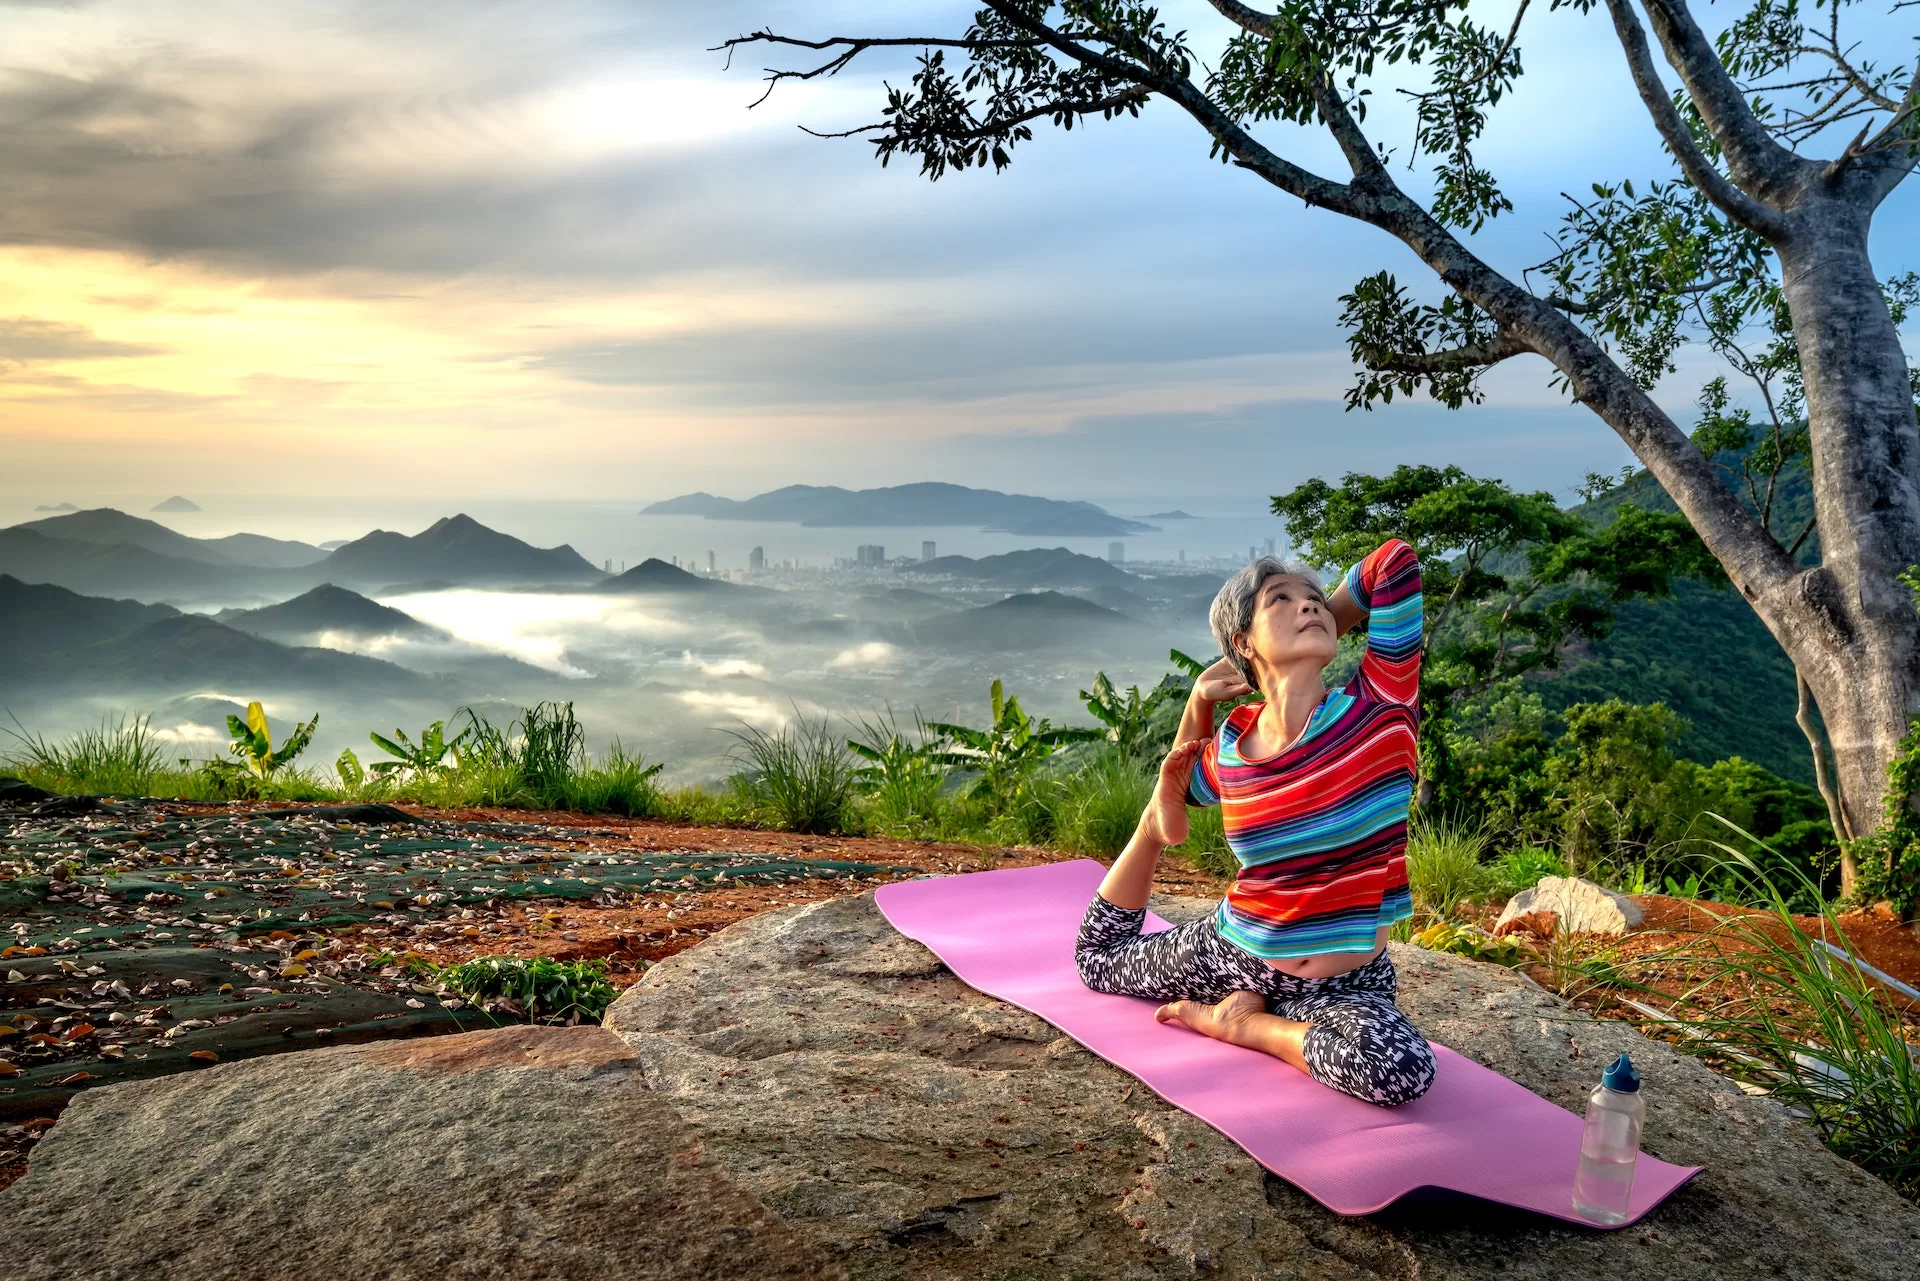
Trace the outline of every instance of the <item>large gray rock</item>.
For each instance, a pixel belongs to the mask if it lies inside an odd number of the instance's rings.
[[[1645,916],[1639,906],[1626,896],[1581,878],[1548,876],[1512,897],[1505,906],[1493,930],[1498,935],[1509,922],[1541,912],[1551,913],[1557,920],[1558,933],[1620,935],[1639,925]]]
[[[646,1090],[628,1047],[599,1027],[512,1029],[326,1049],[218,1065],[196,1073],[118,1085],[80,1095],[32,1155],[29,1172],[0,1197],[0,1270],[12,1281],[240,1281],[499,1278],[506,1281],[824,1276],[838,1271],[824,1253],[779,1222],[713,1164],[660,1095]]]
[[[1344,1220],[1262,1170],[1214,1129],[1178,1111],[1034,1017],[968,989],[860,897],[752,918],[655,967],[614,1005],[607,1022],[636,1050],[650,1086],[673,1105],[728,1177],[861,1278],[1086,1277],[1482,1278],[1559,1281],[1795,1275],[1861,1279],[1920,1278],[1920,1211],[1870,1176],[1826,1151],[1805,1124],[1620,1022],[1591,1020],[1526,980],[1500,968],[1394,945],[1406,1010],[1431,1037],[1576,1110],[1609,1058],[1628,1049],[1648,1081],[1647,1150],[1667,1160],[1709,1168],[1639,1226],[1607,1234],[1480,1203],[1398,1208],[1374,1217]],[[1210,906],[1189,901],[1155,906],[1179,920]]]
[[[1605,1234],[1480,1203],[1404,1206],[1364,1219],[1341,1219],[1261,1170],[1233,1145],[1029,1015],[971,991],[860,897],[754,917],[659,965],[615,1004],[604,1029],[521,1029],[276,1056],[83,1094],[35,1152],[27,1176],[0,1197],[0,1253],[8,1278],[643,1278],[781,1277],[1134,1279],[1176,1277],[1563,1281],[1804,1275],[1828,1281],[1920,1278],[1920,1211],[1824,1149],[1805,1125],[1620,1023],[1591,1021],[1525,980],[1497,967],[1396,947],[1406,1009],[1430,1035],[1573,1108],[1611,1055],[1628,1048],[1649,1082],[1648,1150],[1709,1169],[1637,1227]],[[1182,920],[1211,905],[1179,900],[1155,907]]]

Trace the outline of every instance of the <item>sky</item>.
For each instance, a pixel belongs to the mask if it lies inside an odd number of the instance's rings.
[[[1161,102],[1137,119],[1039,133],[1004,174],[970,171],[929,184],[910,163],[881,168],[862,144],[806,136],[876,119],[884,80],[905,81],[910,53],[862,61],[835,79],[782,87],[759,107],[761,51],[726,60],[712,45],[763,25],[801,34],[944,34],[965,25],[965,5],[753,0],[413,0],[0,2],[0,500],[54,502],[108,493],[657,499],[696,489],[742,497],[787,483],[877,485],[936,479],[1066,497],[1275,494],[1307,478],[1432,461],[1567,495],[1588,471],[1616,469],[1631,457],[1606,426],[1550,388],[1545,363],[1526,357],[1491,374],[1486,405],[1453,413],[1423,401],[1346,414],[1340,397],[1350,377],[1337,296],[1383,266],[1437,302],[1425,270],[1385,234],[1294,202],[1246,173],[1209,160],[1200,128]],[[1529,75],[1497,113],[1482,150],[1518,208],[1474,240],[1477,250],[1509,272],[1540,262],[1569,190],[1664,169],[1602,15],[1535,12],[1521,44]],[[1874,247],[1882,275],[1920,267],[1920,185],[1910,183],[1879,212]],[[1331,144],[1308,132],[1262,127],[1285,154],[1339,176]],[[1711,371],[1690,353],[1657,396],[1681,414]],[[1203,5],[1167,6],[1204,55],[1226,32]],[[1408,133],[1384,94],[1375,118],[1389,143]]]

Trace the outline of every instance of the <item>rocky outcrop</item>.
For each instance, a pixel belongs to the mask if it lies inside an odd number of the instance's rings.
[[[1628,897],[1581,878],[1548,876],[1509,899],[1492,932],[1502,937],[1516,928],[1527,928],[1536,933],[1551,933],[1621,935],[1641,924],[1644,912]]]
[[[1624,1024],[1590,1019],[1522,977],[1495,966],[1394,945],[1406,1010],[1429,1036],[1576,1110],[1606,1061],[1628,1049],[1647,1080],[1647,1150],[1707,1170],[1637,1227],[1605,1234],[1480,1203],[1405,1205],[1366,1219],[1341,1219],[1261,1169],[1212,1128],[1174,1109],[1037,1018],[968,989],[861,897],[751,919],[655,967],[614,1005],[606,1021],[636,1050],[648,1081],[699,1136],[712,1159],[785,1222],[821,1243],[852,1276],[880,1278],[1090,1277],[1507,1278],[1511,1281],[1795,1275],[1882,1280],[1920,1277],[1920,1211],[1864,1172],[1827,1152],[1805,1124]],[[1212,905],[1191,900],[1154,904],[1169,919],[1187,919]]]
[[[1614,1053],[1630,1049],[1648,1082],[1648,1150],[1707,1170],[1635,1228],[1605,1234],[1476,1202],[1402,1204],[1380,1215],[1342,1220],[1253,1164],[1237,1147],[1028,1014],[974,992],[885,923],[868,895],[757,916],[657,965],[613,1006],[606,1029],[524,1029],[279,1056],[83,1094],[35,1152],[28,1174],[0,1199],[0,1256],[18,1277],[757,1277],[1130,1279],[1188,1277],[1557,1281],[1806,1275],[1827,1281],[1920,1278],[1920,1211],[1822,1147],[1806,1125],[1621,1023],[1591,1021],[1525,979],[1497,967],[1396,946],[1406,1010],[1430,1036],[1573,1108]],[[1209,905],[1179,900],[1155,907],[1178,920]]]
[[[601,1028],[507,1028],[462,1035],[326,1049],[222,1065],[193,1074],[131,1083],[80,1095],[33,1154],[28,1174],[0,1196],[0,1256],[12,1281],[282,1281],[293,1278],[635,1281],[639,1279],[831,1276],[837,1269],[824,1252],[778,1221],[705,1156],[700,1138],[680,1124],[666,1097],[646,1089],[631,1050]]]

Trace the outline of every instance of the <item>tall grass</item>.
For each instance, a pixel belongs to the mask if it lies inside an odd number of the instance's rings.
[[[882,715],[855,719],[856,737],[846,745],[860,758],[854,774],[865,793],[870,820],[877,829],[913,836],[928,836],[940,824],[940,794],[948,772],[937,756],[937,737],[916,710],[913,738],[902,732],[890,706]]]
[[[1222,810],[1217,806],[1189,807],[1189,835],[1185,842],[1170,851],[1204,872],[1218,876],[1233,877],[1240,869],[1225,836]]]
[[[1628,984],[1667,999],[1690,1034],[1677,1040],[1678,1047],[1706,1058],[1725,1074],[1761,1087],[1780,1101],[1809,1115],[1829,1148],[1889,1183],[1909,1199],[1920,1200],[1920,1067],[1895,995],[1821,946],[1822,939],[1845,947],[1834,906],[1823,903],[1815,935],[1796,921],[1792,903],[1807,887],[1789,884],[1785,892],[1748,854],[1717,840],[1729,872],[1742,882],[1757,911],[1729,913],[1700,941],[1620,965]],[[1677,999],[1639,980],[1685,975],[1686,987]],[[1749,842],[1765,844],[1719,815],[1713,815]],[[1771,871],[1809,879],[1785,861]]]
[[[1057,843],[1064,849],[1109,855],[1116,854],[1127,844],[1152,796],[1157,778],[1139,757],[1108,745],[1092,752],[1058,780],[1053,801],[1053,818]]]
[[[12,729],[0,729],[14,740],[18,748],[6,758],[5,767],[54,792],[136,796],[151,794],[157,782],[168,773],[165,750],[144,715],[128,721],[125,716],[103,719],[98,729],[85,729],[58,743],[28,731],[16,721]]]
[[[832,835],[853,829],[856,825],[856,769],[853,758],[824,717],[816,721],[802,717],[772,732],[750,725],[732,733],[737,743],[736,756],[743,767],[739,785],[752,813],[761,822],[795,832]]]
[[[1406,854],[1409,880],[1416,908],[1442,920],[1453,915],[1461,903],[1483,892],[1492,880],[1482,862],[1488,838],[1482,826],[1444,817],[1440,818],[1416,818],[1410,826]]]

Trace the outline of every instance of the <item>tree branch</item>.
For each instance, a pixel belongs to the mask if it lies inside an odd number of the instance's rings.
[[[995,117],[971,129],[942,131],[941,138],[952,141],[966,141],[998,136],[1007,130],[1036,119],[1115,112],[1145,101],[1152,96],[1151,90],[1141,86],[1135,86],[1101,99],[1083,102],[1053,101],[1007,116]],[[827,139],[851,137],[893,127],[882,122],[841,131],[823,132],[800,126],[801,130],[812,136]]]
[[[796,71],[766,68],[768,89],[749,106],[749,110],[763,103],[782,80],[805,80],[835,75],[861,53],[875,47],[939,47],[972,50],[1019,47],[1018,42],[936,37],[911,38],[907,37],[831,37],[817,41],[779,35],[767,28],[745,36],[733,37],[707,51],[725,51],[728,67],[735,49],[750,44],[771,44],[822,51],[836,49],[842,50],[826,62],[808,71]]]
[[[1744,193],[1716,168],[1695,141],[1682,119],[1654,65],[1644,30],[1632,8],[1631,0],[1606,0],[1636,88],[1655,125],[1690,183],[1737,223],[1771,240],[1785,233],[1785,219],[1778,211]]]
[[[1711,42],[1692,17],[1685,0],[1641,0],[1666,55],[1728,162],[1730,173],[1741,188],[1757,195],[1783,197],[1790,192],[1807,163],[1776,141],[1754,113],[1739,86],[1732,80]],[[1609,0],[1610,9],[1620,0]]]
[[[1368,368],[1385,372],[1423,374],[1454,372],[1469,368],[1488,367],[1522,354],[1533,354],[1535,349],[1512,331],[1501,329],[1486,341],[1428,353],[1408,353],[1392,355],[1384,359],[1367,361]]]

